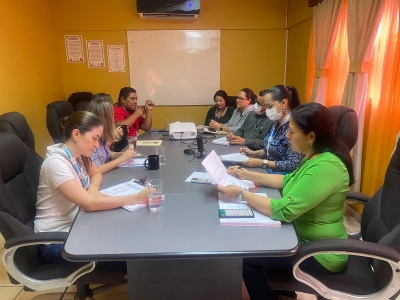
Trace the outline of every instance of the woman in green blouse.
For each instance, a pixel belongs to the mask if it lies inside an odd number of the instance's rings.
[[[251,180],[257,185],[278,189],[282,189],[283,198],[277,199],[265,197],[254,194],[237,186],[218,187],[219,191],[228,199],[240,197],[255,209],[273,219],[288,222],[294,222],[302,243],[327,238],[347,238],[347,233],[343,223],[344,203],[348,189],[354,182],[352,163],[349,152],[344,145],[338,138],[336,125],[326,107],[317,103],[306,103],[292,111],[287,137],[293,150],[305,156],[300,166],[294,171],[286,175],[277,175],[252,172],[235,167],[228,168],[229,173],[241,179]],[[262,267],[274,265],[291,270],[292,266],[288,258],[251,258],[244,259],[243,270],[243,277],[251,299],[284,299],[297,298],[295,292],[273,291],[266,282]],[[305,260],[301,266],[302,270],[314,274],[330,274],[340,272],[346,264],[348,255],[336,254],[320,254]]]
[[[227,123],[230,119],[235,109],[234,107],[228,106],[228,98],[227,93],[223,90],[219,90],[215,93],[214,97],[214,101],[215,105],[210,108],[206,116],[205,123],[203,124],[207,126],[209,125],[211,120],[213,120],[223,124]]]

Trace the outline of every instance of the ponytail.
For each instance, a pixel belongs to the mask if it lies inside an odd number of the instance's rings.
[[[297,107],[301,105],[300,97],[299,96],[298,92],[296,88],[292,86],[286,86],[286,87],[289,92],[291,100],[290,98],[289,100],[289,107],[291,111],[295,109]]]
[[[58,135],[59,135],[65,143],[66,140],[65,134],[67,119],[68,121],[68,116],[64,116],[66,117],[61,118],[58,123],[57,126]]]

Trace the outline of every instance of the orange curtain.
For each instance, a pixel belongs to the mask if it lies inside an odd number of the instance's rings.
[[[327,87],[325,106],[340,105],[344,89],[349,68],[348,44],[347,29],[347,0],[344,0],[342,8],[339,16],[339,20],[338,33],[335,42],[328,74]]]
[[[399,15],[398,0],[390,0],[386,4],[378,32],[375,42],[369,67],[369,74],[368,87],[363,149],[363,163],[362,192],[372,195],[383,183],[385,173],[390,157],[395,145],[395,137],[397,132],[400,131],[400,39],[398,39]]]

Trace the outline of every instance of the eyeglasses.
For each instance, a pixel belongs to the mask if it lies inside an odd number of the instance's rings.
[[[247,98],[239,97],[238,96],[234,98],[237,100],[241,100],[241,101],[245,100],[249,100]]]

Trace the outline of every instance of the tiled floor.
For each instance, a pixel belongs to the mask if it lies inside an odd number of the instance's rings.
[[[10,283],[5,269],[3,263],[0,263],[0,300],[27,300],[44,293],[38,292],[27,292],[23,291],[22,286],[15,286]],[[103,300],[114,299],[123,300],[128,299],[127,284],[118,288],[113,289],[95,296],[95,300]],[[354,219],[349,215],[345,212],[345,226],[349,233],[354,232],[359,230],[360,224]],[[53,300],[59,299],[59,295],[50,297],[49,293],[60,293],[65,289],[59,289],[43,292],[47,295],[42,299],[49,299]],[[306,294],[298,293],[298,300],[314,300],[317,298],[315,296]],[[242,292],[242,300],[250,300],[245,287],[243,283]],[[0,249],[3,253],[4,244],[4,240],[0,234]],[[68,292],[74,292],[74,287],[68,288]],[[63,298],[67,300],[73,299],[74,298],[68,297]]]

